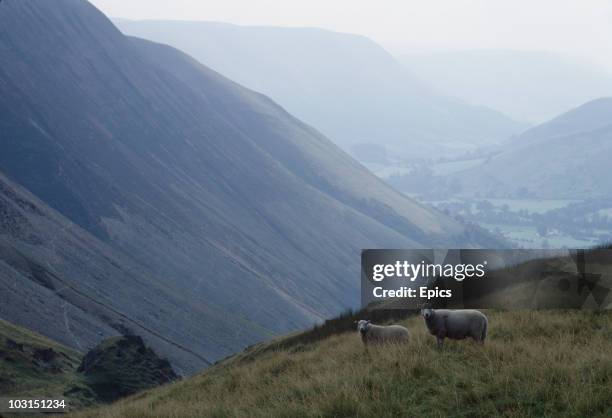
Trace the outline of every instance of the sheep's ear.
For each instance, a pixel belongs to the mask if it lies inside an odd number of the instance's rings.
[[[372,322],[369,320],[366,322],[369,324]]]
[[[353,320],[353,324],[356,324],[354,325],[358,324],[358,322],[356,319],[354,322]]]

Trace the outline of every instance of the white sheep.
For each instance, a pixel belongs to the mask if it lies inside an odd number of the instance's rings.
[[[357,328],[364,345],[372,344],[391,343],[407,343],[409,340],[409,331],[405,327],[398,325],[381,326],[372,324],[369,320],[359,320],[357,324]]]
[[[479,311],[475,310],[462,310],[434,309],[426,307],[420,311],[430,332],[437,339],[438,347],[442,347],[445,338],[456,339],[463,339],[469,337],[482,344],[484,344],[487,334],[488,321],[485,315]]]

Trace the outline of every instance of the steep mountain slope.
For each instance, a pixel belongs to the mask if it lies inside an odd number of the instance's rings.
[[[29,193],[0,175],[0,317],[38,332],[63,344],[83,352],[92,347],[104,338],[124,333],[141,335],[160,354],[171,359],[183,373],[192,372],[207,364],[207,358],[213,358],[222,350],[230,351],[237,339],[225,330],[229,328],[242,335],[245,340],[262,338],[256,326],[240,317],[221,311],[207,301],[189,301],[185,296],[185,289],[178,288],[143,265],[111,247],[48,207]],[[196,327],[192,321],[207,318]]]
[[[612,154],[612,97],[592,101],[566,113],[546,123],[529,130],[522,135],[504,144],[502,152],[478,166],[454,175],[454,181],[462,184],[462,190],[467,193],[478,193],[489,196],[530,196],[542,198],[582,198],[589,199],[609,197],[612,189],[609,173],[609,159]]]
[[[170,359],[178,372],[189,373],[252,342],[314,323],[358,302],[359,252],[362,248],[446,245],[496,245],[496,241],[410,200],[385,185],[313,129],[301,123],[269,99],[237,85],[173,48],[123,36],[96,8],[82,0],[4,0],[0,5],[0,173],[2,215],[0,281],[8,304],[1,307],[1,316],[77,348],[89,348],[105,336],[127,332],[142,335],[155,351]]]
[[[494,108],[518,120],[525,120],[534,123],[541,123],[552,118],[569,109],[599,97],[612,95],[612,75],[549,52],[500,50],[467,50],[465,51],[445,51],[429,53],[416,53],[400,57],[399,60],[420,77],[442,91],[464,99],[471,103],[476,103]]]
[[[207,65],[241,84],[270,96],[293,114],[316,127],[338,144],[364,161],[372,158],[371,148],[391,158],[399,156],[404,158],[427,157],[451,153],[503,139],[521,131],[523,126],[492,110],[473,106],[441,96],[416,78],[382,48],[372,41],[364,37],[309,28],[248,27],[206,22],[156,21],[136,21],[116,20],[118,27],[125,33],[169,44],[186,52]],[[372,144],[366,148],[359,144]]]

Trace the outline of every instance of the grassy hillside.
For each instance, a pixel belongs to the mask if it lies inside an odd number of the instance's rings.
[[[358,416],[556,416],[611,416],[612,407],[612,314],[586,311],[521,311],[489,312],[489,339],[484,348],[469,341],[448,342],[442,351],[438,351],[421,318],[413,317],[400,321],[411,330],[412,340],[408,346],[375,347],[365,350],[356,332],[348,332],[305,344],[293,336],[291,345],[279,341],[254,347],[213,367],[196,377],[137,395],[105,408],[79,412],[80,417],[165,416],[216,416],[220,417],[285,416],[353,417]]]
[[[136,336],[119,336],[107,339],[84,355],[24,328],[0,320],[0,397],[27,398],[64,399],[68,408],[75,409],[111,401],[130,394],[150,388],[177,378],[167,360],[161,359]]]
[[[0,394],[6,397],[10,396],[43,397],[57,399],[63,398],[71,405],[80,406],[88,404],[85,394],[83,377],[76,372],[82,358],[82,354],[25,329],[0,320]]]

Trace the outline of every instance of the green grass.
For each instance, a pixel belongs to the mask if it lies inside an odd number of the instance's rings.
[[[111,401],[123,396],[157,385],[161,382],[176,378],[168,362],[156,356],[154,352],[144,346],[142,340],[137,337],[116,337],[107,339],[85,355],[54,342],[28,330],[0,320],[0,397],[16,398],[63,399],[71,410],[77,409]],[[87,365],[84,370],[78,369],[82,362]]]
[[[83,374],[90,389],[92,389],[100,403],[108,403],[143,390],[158,386],[163,383],[178,379],[168,361],[160,358],[149,348],[145,346],[142,338],[134,336],[123,336],[108,338],[86,354],[78,371]]]
[[[75,406],[92,405],[87,399],[86,393],[77,390],[84,387],[83,380],[76,372],[82,358],[82,354],[28,330],[0,320],[0,395],[6,397],[32,397],[62,399],[66,399],[69,404]],[[65,395],[64,392],[71,389],[78,389],[71,394]]]
[[[282,340],[254,347],[211,368],[196,377],[139,394],[109,406],[77,412],[80,417],[270,417],[447,417],[534,416],[563,417],[612,416],[612,314],[586,311],[533,311],[489,312],[489,338],[484,347],[469,341],[451,341],[440,351],[436,349],[434,338],[428,334],[421,318],[413,317],[400,321],[412,331],[409,345],[364,348],[356,332],[346,332],[322,338],[292,338],[294,342],[282,344]]]

